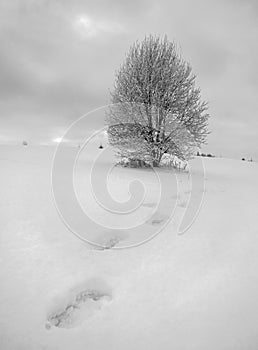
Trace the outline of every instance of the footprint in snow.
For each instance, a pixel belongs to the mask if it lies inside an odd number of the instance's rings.
[[[167,221],[169,218],[169,217],[158,212],[156,213],[150,218],[146,221],[147,224],[152,225],[158,225],[162,224],[162,223]]]
[[[188,201],[186,200],[181,200],[178,204],[179,207],[186,208]]]
[[[154,202],[148,202],[150,203],[145,202],[147,203],[143,203],[142,206],[143,207],[152,208],[156,206],[158,204]]]
[[[94,247],[95,250],[102,250],[111,249],[119,244],[120,242],[125,240],[129,235],[128,233],[121,230],[105,230],[98,236],[96,238],[94,242],[96,244]]]
[[[112,300],[112,296],[111,289],[101,280],[97,279],[93,279],[88,281],[82,285],[69,292],[64,297],[59,297],[59,301],[54,302],[57,304],[52,307],[52,311],[48,314],[47,321],[45,326],[48,331],[52,327],[65,328],[69,329],[80,325],[86,319],[91,316],[97,311],[102,309],[104,305]]]

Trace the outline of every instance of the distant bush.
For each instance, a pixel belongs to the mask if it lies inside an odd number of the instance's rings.
[[[202,153],[201,154],[198,152],[197,151],[197,156],[206,157],[215,157],[215,155]]]

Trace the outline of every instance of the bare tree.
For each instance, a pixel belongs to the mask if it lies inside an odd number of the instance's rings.
[[[183,159],[188,159],[205,140],[208,133],[207,126],[208,118],[206,102],[201,102],[200,89],[195,87],[195,77],[189,64],[184,61],[178,54],[174,43],[168,42],[167,37],[163,39],[159,37],[148,36],[141,42],[135,42],[130,49],[125,61],[117,73],[114,89],[111,93],[111,106],[107,115],[109,142],[118,149],[121,156],[128,156],[128,151],[134,157],[150,161],[153,166],[158,166],[165,152]]]

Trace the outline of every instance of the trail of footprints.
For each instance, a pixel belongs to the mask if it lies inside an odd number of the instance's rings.
[[[72,301],[67,303],[61,308],[59,307],[53,308],[52,312],[47,316],[46,329],[51,329],[52,327],[65,328],[72,328],[83,322],[85,317],[91,316],[95,311],[99,310],[103,307],[104,303],[112,301],[112,296],[111,289],[104,283],[106,282],[97,279],[86,282],[85,287],[73,294]],[[119,232],[114,236],[111,229],[110,232],[101,235],[98,240],[101,245],[100,247],[94,249],[109,249],[117,245],[122,240],[126,239],[128,237],[123,233]],[[157,211],[146,223],[152,225],[159,225],[168,218]],[[186,197],[180,198],[179,205],[181,207],[185,207],[187,202]],[[154,207],[156,203],[145,203],[144,207]]]

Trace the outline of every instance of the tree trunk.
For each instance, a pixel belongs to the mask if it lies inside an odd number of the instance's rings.
[[[163,153],[159,150],[160,151],[154,150],[152,155],[153,157],[153,162],[152,160],[153,167],[159,167],[160,163],[161,160],[164,153]]]

